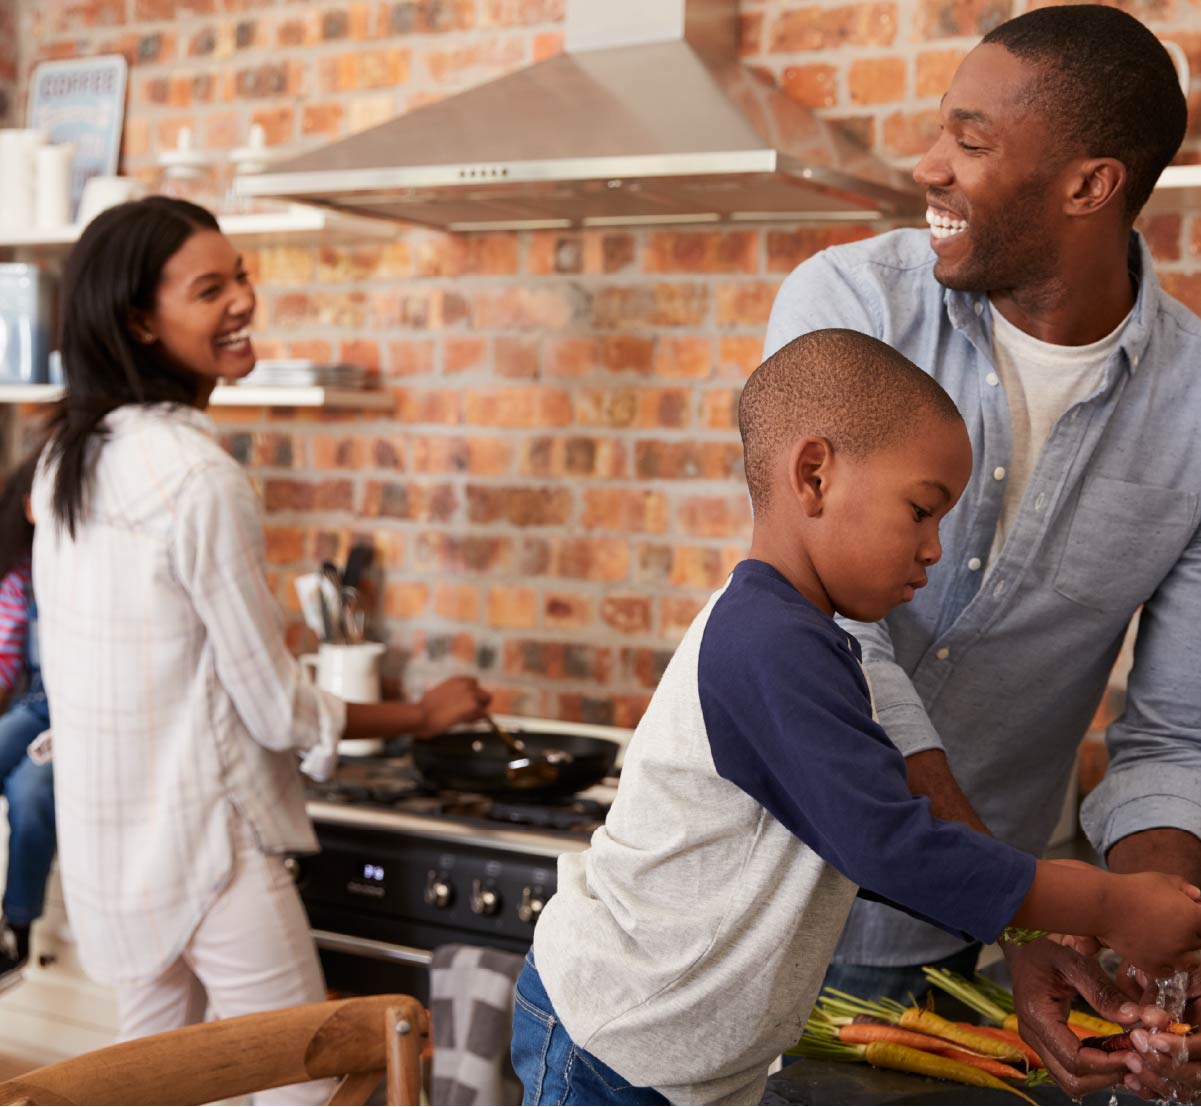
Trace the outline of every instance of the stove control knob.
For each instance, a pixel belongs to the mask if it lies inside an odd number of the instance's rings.
[[[426,904],[442,909],[449,908],[454,897],[453,888],[449,881],[448,875],[431,869],[428,874],[423,897]]]
[[[473,881],[470,905],[471,909],[475,914],[489,916],[497,914],[500,910],[501,902],[499,894],[493,887],[487,886],[480,880]]]
[[[536,923],[545,905],[543,888],[525,886],[522,892],[522,899],[517,911],[518,916],[521,921],[527,923]]]
[[[295,857],[287,856],[282,863],[285,870],[294,882],[299,882],[301,875],[301,867],[299,862]]]

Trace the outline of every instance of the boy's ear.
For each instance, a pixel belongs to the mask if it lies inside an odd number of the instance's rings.
[[[807,437],[794,444],[789,459],[789,473],[792,489],[804,513],[809,517],[819,517],[822,511],[828,487],[830,466],[833,454],[831,445],[827,439],[818,437]]]

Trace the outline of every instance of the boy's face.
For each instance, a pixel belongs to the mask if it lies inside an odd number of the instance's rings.
[[[917,589],[926,584],[926,570],[942,556],[938,533],[940,523],[960,497],[970,477],[972,465],[971,445],[963,421],[927,415],[903,441],[858,460],[840,455],[825,494],[817,548],[811,551],[814,567],[836,612],[865,623],[879,620],[899,604],[912,600]]]

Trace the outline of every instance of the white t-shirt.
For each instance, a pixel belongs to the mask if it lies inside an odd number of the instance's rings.
[[[1106,364],[1130,318],[1129,313],[1110,334],[1096,342],[1082,346],[1062,346],[1041,341],[1012,324],[990,303],[993,332],[993,359],[1008,402],[1011,431],[1011,454],[999,517],[989,559],[994,560],[1001,549],[1040,454],[1056,423],[1071,406],[1091,395],[1100,385]]]

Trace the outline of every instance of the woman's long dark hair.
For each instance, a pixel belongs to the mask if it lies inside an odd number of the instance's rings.
[[[34,530],[25,512],[25,502],[31,490],[40,450],[35,450],[14,469],[4,481],[0,497],[0,581],[21,561],[31,554]]]
[[[106,415],[127,404],[195,403],[199,383],[171,365],[156,346],[135,341],[130,332],[132,315],[137,311],[152,312],[165,264],[197,230],[220,230],[214,216],[204,208],[181,200],[154,195],[105,210],[88,225],[66,261],[62,285],[62,359],[67,382],[66,396],[50,424],[49,461],[57,464],[52,501],[55,518],[65,523],[72,537],[84,514],[89,486],[90,445]]]

